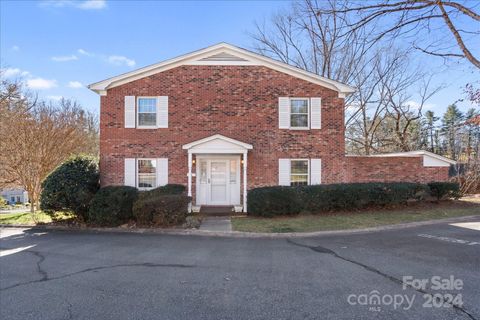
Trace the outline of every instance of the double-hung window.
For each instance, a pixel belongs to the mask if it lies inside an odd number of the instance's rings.
[[[155,159],[137,159],[137,180],[139,189],[146,189],[155,188],[157,184],[156,177],[156,172],[157,168]]]
[[[309,99],[303,98],[290,98],[290,128],[305,129],[309,129]]]
[[[309,183],[309,161],[305,159],[306,160],[293,160],[293,158],[290,162],[290,184],[291,186],[295,186],[308,185]]]
[[[137,127],[152,128],[157,127],[157,99],[154,97],[139,97],[137,103]]]

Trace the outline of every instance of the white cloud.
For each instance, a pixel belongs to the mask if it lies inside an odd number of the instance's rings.
[[[104,0],[87,0],[76,5],[78,8],[88,10],[95,10],[102,9],[106,7],[106,1]]]
[[[22,71],[21,69],[17,68],[7,68],[5,69],[1,69],[1,73],[4,78],[10,78],[19,76],[23,77],[28,76],[31,74],[27,71]]]
[[[134,67],[136,63],[135,61],[124,56],[122,56],[112,55],[107,58],[107,61],[112,64],[117,65],[125,65],[130,67]]]
[[[32,78],[27,80],[27,86],[32,89],[36,89],[40,90],[49,89],[56,87],[57,87],[57,81],[53,79],[51,80],[38,77],[36,78]]]
[[[82,55],[89,56],[93,56],[94,54],[89,52],[85,50],[80,48],[80,49],[77,50],[78,53]]]
[[[63,97],[63,96],[54,95],[50,95],[45,98],[56,101],[60,101]]]
[[[19,51],[20,49],[20,47],[16,45],[15,45],[11,47],[11,50],[15,51]]]
[[[96,10],[103,9],[107,7],[106,0],[88,0],[84,1],[62,0],[47,0],[41,2],[39,6],[59,8],[64,7],[71,7],[80,9],[85,10]]]
[[[420,103],[416,102],[417,101],[409,100],[411,101],[407,101],[405,104],[413,108],[419,109],[418,108],[420,107]]]
[[[67,56],[55,56],[51,58],[53,61],[60,62],[64,62],[69,61],[78,60],[78,57],[74,55],[71,55]]]
[[[421,105],[419,102],[412,100],[410,100],[405,103],[405,104],[411,107],[411,108],[418,109],[422,106]],[[424,110],[432,109],[436,107],[436,105],[431,103],[424,103],[423,107],[423,111]]]
[[[16,68],[8,68],[4,69],[1,69],[2,78],[24,77],[26,78],[25,82],[27,87],[31,89],[41,90],[46,89],[50,89],[58,86],[56,79],[46,79],[39,77],[33,76],[30,72]]]
[[[20,75],[21,71],[20,69],[16,68],[8,68],[6,69],[2,69],[1,74],[4,76],[2,77],[9,78],[14,77]]]
[[[75,89],[79,88],[83,88],[83,84],[81,82],[77,81],[70,81],[67,86],[70,88],[75,88]]]

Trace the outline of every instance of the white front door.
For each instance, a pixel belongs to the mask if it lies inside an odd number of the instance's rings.
[[[197,174],[197,205],[235,205],[240,203],[240,196],[239,157],[230,157],[208,158],[198,157]]]
[[[208,168],[209,168],[210,191],[209,204],[228,204],[227,187],[227,180],[228,160],[210,160]]]

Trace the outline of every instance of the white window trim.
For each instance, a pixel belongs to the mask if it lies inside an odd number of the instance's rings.
[[[310,130],[311,106],[310,105],[310,98],[304,97],[289,97],[289,129],[292,130]],[[306,100],[307,102],[307,126],[305,127],[292,127],[291,120],[292,114],[291,109],[292,111],[291,102],[293,100]],[[295,114],[301,114],[303,115],[305,113],[292,113]]]
[[[157,177],[157,172],[158,168],[157,163],[157,159],[155,158],[136,158],[135,165],[136,182],[135,183],[138,190],[147,191],[147,190],[151,190],[156,188],[158,184]],[[138,164],[139,160],[149,160],[154,162],[155,164],[155,186],[151,187],[152,188],[146,187],[139,187],[139,171]]]
[[[135,113],[136,115],[136,128],[141,129],[157,129],[158,127],[158,123],[154,126],[144,125],[140,125],[139,122],[139,100],[142,99],[154,99],[155,101],[155,121],[157,122],[158,106],[158,101],[157,96],[137,96],[136,99]]]
[[[292,165],[292,161],[307,161],[307,185],[311,185],[310,180],[311,176],[310,167],[310,158],[296,158],[294,159],[289,159],[290,161],[290,186],[292,186],[292,178],[291,180],[292,175],[292,171],[291,172]],[[305,174],[293,174],[294,175],[301,175],[303,176]]]

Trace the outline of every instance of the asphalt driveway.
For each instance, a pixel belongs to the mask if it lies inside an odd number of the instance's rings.
[[[403,319],[480,319],[480,231],[477,224],[457,226],[443,224],[401,230],[359,234],[289,239],[254,239],[161,235],[48,232],[14,229],[2,229],[0,268],[0,319],[350,319],[354,318]],[[435,284],[441,283],[453,286],[438,288]],[[428,283],[421,287],[422,279],[426,279]],[[406,282],[417,287],[404,286]]]

